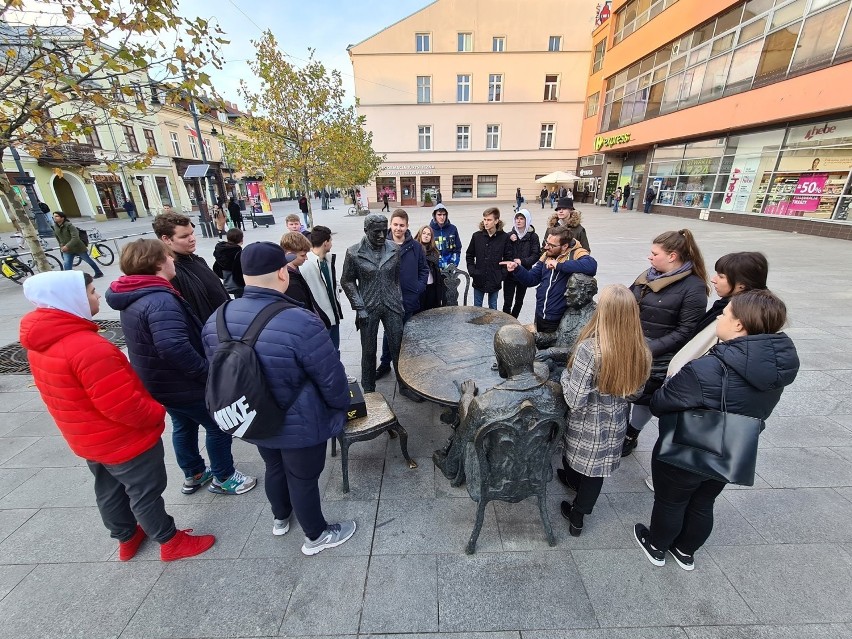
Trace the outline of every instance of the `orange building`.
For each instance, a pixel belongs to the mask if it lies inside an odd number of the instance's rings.
[[[631,187],[626,206],[640,210],[648,204],[653,212],[842,238],[852,240],[852,224],[847,220],[852,199],[852,4],[847,0],[613,0],[612,15],[593,32],[593,61],[587,89],[577,171],[600,204],[611,206],[614,189]]]

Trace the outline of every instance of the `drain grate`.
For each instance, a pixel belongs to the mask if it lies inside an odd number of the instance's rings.
[[[21,375],[30,374],[30,370],[26,352],[19,342],[0,347],[0,374],[6,374]],[[125,339],[119,320],[96,320],[102,336],[120,348],[125,345]]]

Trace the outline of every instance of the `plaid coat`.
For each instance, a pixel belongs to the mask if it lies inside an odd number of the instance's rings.
[[[629,412],[629,399],[600,393],[596,387],[597,368],[595,355],[595,340],[588,339],[579,344],[573,366],[562,373],[561,382],[565,399],[570,409],[569,418],[563,441],[564,457],[572,469],[588,477],[608,477],[619,467]]]

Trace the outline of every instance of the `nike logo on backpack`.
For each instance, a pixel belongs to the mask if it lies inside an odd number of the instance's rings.
[[[242,425],[244,431],[249,426],[256,416],[256,411],[252,409],[247,403],[246,396],[244,395],[232,404],[221,409],[215,412],[213,416],[218,425],[223,429],[235,429]]]

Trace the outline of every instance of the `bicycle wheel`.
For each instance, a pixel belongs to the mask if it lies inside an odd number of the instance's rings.
[[[14,256],[6,256],[0,263],[0,272],[5,277],[21,285],[23,279],[34,274],[32,269]]]
[[[108,266],[114,263],[114,252],[107,244],[98,243],[94,245],[94,250],[92,251],[92,255],[97,262],[103,266]]]
[[[45,256],[50,266],[50,271],[63,271],[63,265],[61,261],[57,258],[49,253],[45,253]],[[40,272],[42,272],[37,266],[33,260],[33,267]]]

